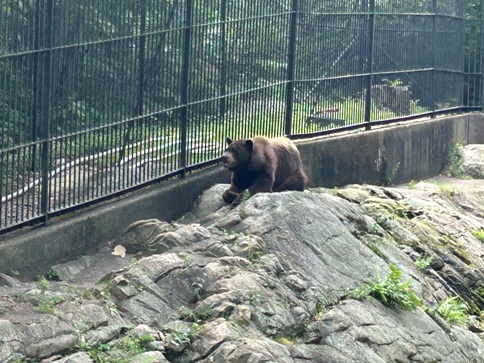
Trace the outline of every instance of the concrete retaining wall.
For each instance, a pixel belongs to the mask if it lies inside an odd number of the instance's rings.
[[[26,231],[16,231],[8,235],[4,235],[0,240],[0,272],[7,273],[18,270],[20,278],[31,278],[47,272],[49,267],[58,263],[74,259],[82,255],[94,252],[101,246],[105,246],[111,241],[119,238],[123,230],[129,225],[134,222],[145,219],[175,220],[190,210],[195,201],[202,191],[217,183],[227,183],[231,180],[229,173],[219,165],[191,175],[182,180],[174,180],[140,190],[117,200],[90,208],[74,215],[68,215],[53,219],[45,226],[36,228]]]
[[[321,186],[328,187],[341,186],[354,183],[368,183],[382,185],[408,182],[412,180],[426,179],[439,174],[445,166],[449,152],[456,143],[466,144],[475,143],[484,143],[484,114],[468,114],[423,121],[414,121],[388,127],[384,127],[367,132],[361,131],[354,133],[338,136],[333,136],[299,142],[298,145],[307,171],[311,186]]]
[[[393,184],[428,178],[440,174],[445,164],[448,153],[456,143],[484,143],[484,114],[470,114],[425,121],[415,121],[368,131],[301,141],[298,144],[309,178],[309,186],[335,187],[353,183]],[[40,274],[45,274],[50,266],[93,252],[98,248],[119,237],[124,229],[133,222],[144,219],[175,220],[188,211],[200,193],[213,184],[229,182],[229,173],[218,166],[189,176],[183,180],[176,180],[145,189],[108,203],[72,215],[52,220],[47,226],[11,233],[0,238],[0,272],[7,273],[13,270],[20,272],[20,278],[30,278]]]

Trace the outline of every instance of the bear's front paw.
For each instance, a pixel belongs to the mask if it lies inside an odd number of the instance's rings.
[[[239,194],[232,191],[228,189],[228,190],[225,191],[223,195],[223,200],[227,203],[232,203],[239,195]]]
[[[239,194],[233,201],[231,204],[232,207],[236,207],[237,206],[241,203],[243,196],[243,194]]]

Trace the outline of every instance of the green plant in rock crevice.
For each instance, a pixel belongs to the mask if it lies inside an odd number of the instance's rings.
[[[41,293],[41,295],[45,296],[47,291],[50,289],[51,285],[50,281],[48,280],[44,277],[43,277],[38,281],[37,286]]]
[[[92,360],[96,363],[126,363],[131,362],[131,358],[135,355],[149,351],[149,344],[155,340],[153,336],[146,334],[140,337],[136,337],[131,334],[130,333],[113,345],[111,344],[99,344],[95,345],[86,342],[84,337],[80,335],[78,343],[76,346],[79,350],[87,352]],[[122,352],[123,357],[111,357],[105,353],[111,351],[115,351]]]
[[[207,308],[201,311],[195,311],[186,307],[183,307],[179,309],[179,313],[186,321],[190,321],[199,324],[197,323],[202,323],[207,322],[213,320],[214,316],[214,312],[211,308]]]
[[[484,229],[480,229],[473,232],[472,231],[473,236],[481,242],[484,243]]]
[[[457,143],[450,151],[447,158],[448,162],[448,175],[456,178],[465,179],[470,179],[469,175],[462,171],[463,157],[463,144]]]
[[[128,335],[122,340],[117,344],[117,347],[125,351],[127,354],[134,355],[148,351],[148,344],[154,341],[154,337],[148,334],[146,334],[139,337],[135,337],[131,335]]]
[[[183,331],[175,329],[166,334],[165,335],[165,341],[170,345],[178,346],[182,345],[186,345],[190,344],[192,339],[203,332],[204,327],[197,323],[193,323],[191,327],[188,331]]]
[[[249,296],[250,305],[255,306],[257,306],[261,304],[260,298],[261,296],[262,295],[258,292],[254,293],[251,293]]]
[[[415,261],[415,264],[419,269],[424,270],[428,269],[432,261],[432,257],[430,256],[423,256],[421,257]]]
[[[57,311],[54,306],[64,301],[61,296],[48,297],[47,293],[51,286],[50,281],[43,277],[37,282],[37,288],[41,291],[37,295],[34,302],[35,310],[41,313],[53,314],[57,314]]]
[[[416,187],[417,182],[415,180],[411,180],[408,184],[408,188],[411,189],[417,188]]]
[[[59,281],[60,279],[60,278],[59,274],[57,270],[51,268],[47,273],[46,278],[51,281]]]
[[[449,198],[455,196],[458,192],[457,187],[448,185],[444,185],[441,184],[437,185],[437,194],[443,195]]]
[[[439,304],[435,311],[443,318],[448,321],[455,322],[462,325],[466,324],[468,321],[468,316],[467,314],[468,308],[465,302],[464,302],[457,296],[449,298]]]
[[[372,278],[369,282],[351,293],[352,296],[358,299],[362,299],[371,296],[381,301],[386,306],[394,307],[397,306],[410,311],[415,310],[417,307],[422,306],[422,302],[411,286],[411,280],[402,281],[402,273],[394,264],[390,264],[390,271],[387,275],[383,277],[377,272],[375,277]]]

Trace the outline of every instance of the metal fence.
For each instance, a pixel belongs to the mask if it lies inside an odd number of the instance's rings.
[[[214,162],[222,154],[226,135],[236,139],[256,135],[302,137],[358,128],[368,128],[376,124],[452,112],[480,110],[482,105],[482,0],[262,0],[34,0],[26,1],[2,0],[0,8],[0,231],[28,223],[42,223],[51,215],[97,201],[164,178],[184,176],[186,172]]]

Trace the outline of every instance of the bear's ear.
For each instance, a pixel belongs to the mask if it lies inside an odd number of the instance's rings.
[[[227,136],[226,141],[227,145],[229,145],[234,141],[228,137]]]
[[[246,147],[250,152],[253,148],[253,141],[251,139],[247,139],[249,140],[246,140],[245,145]]]

